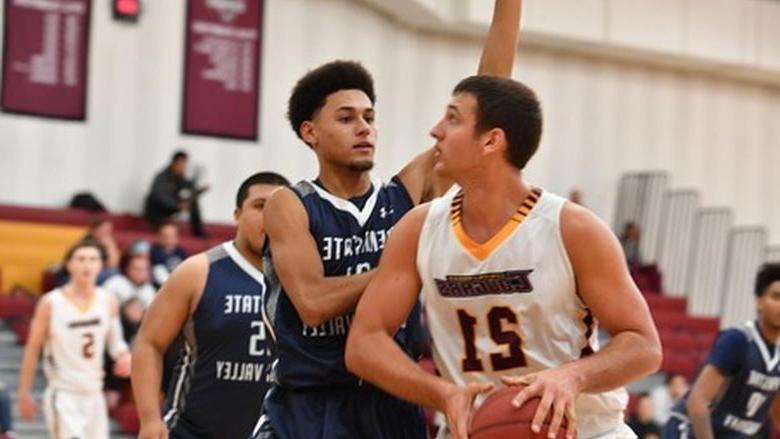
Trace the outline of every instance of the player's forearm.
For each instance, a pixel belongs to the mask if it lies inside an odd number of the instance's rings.
[[[29,394],[32,387],[36,366],[39,358],[39,349],[32,345],[28,344],[24,350],[23,357],[20,369],[20,374],[18,386],[18,393],[21,395]]]
[[[376,270],[372,270],[368,272],[349,276],[324,277],[314,285],[301,288],[298,294],[301,298],[295,305],[301,319],[306,324],[310,326],[317,326],[353,310]]]
[[[713,435],[711,423],[710,412],[707,404],[691,399],[688,403],[687,409],[692,428],[694,433],[693,437],[700,439],[713,439]]]
[[[594,393],[603,392],[623,386],[630,382],[655,372],[659,367],[662,359],[660,347],[654,337],[646,336],[634,331],[625,331],[616,334],[602,350],[590,356],[565,365],[577,375],[582,385],[581,391],[587,393]]]
[[[444,410],[446,398],[449,390],[453,388],[453,384],[427,372],[407,356],[390,336],[383,332],[371,333],[351,332],[348,340],[345,357],[348,369],[357,375],[391,394],[406,401],[440,410]]]
[[[160,419],[160,402],[159,398],[162,378],[162,352],[151,344],[142,340],[137,340],[134,345],[132,354],[134,359],[132,363],[131,378],[134,397],[141,422]]]
[[[484,75],[510,77],[512,73],[517,45],[520,23],[522,0],[496,0],[492,22],[481,57],[478,73]]]

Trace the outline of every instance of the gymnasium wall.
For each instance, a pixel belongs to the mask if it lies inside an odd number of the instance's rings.
[[[63,205],[75,190],[92,190],[114,210],[138,211],[153,174],[166,162],[173,148],[186,147],[195,162],[204,164],[213,189],[202,198],[206,220],[230,220],[235,187],[249,174],[259,169],[274,169],[294,179],[314,176],[317,166],[314,156],[293,134],[284,116],[288,94],[296,79],[309,69],[334,58],[360,59],[374,74],[377,83],[379,140],[376,174],[389,177],[415,154],[433,143],[427,133],[440,115],[453,84],[476,69],[481,42],[469,35],[455,35],[411,25],[361,0],[266,0],[261,79],[260,138],[258,143],[181,135],[179,131],[183,47],[184,1],[148,1],[138,25],[119,24],[111,19],[108,2],[93,2],[87,123],[63,122],[0,113],[0,202],[39,205]],[[615,58],[574,49],[558,50],[548,44],[521,44],[515,75],[536,89],[545,109],[546,125],[541,150],[527,169],[532,182],[564,194],[574,187],[584,190],[586,204],[611,223],[619,176],[627,170],[662,169],[670,172],[672,187],[699,187],[705,205],[734,206],[737,224],[763,223],[769,226],[771,242],[780,242],[780,204],[773,171],[780,158],[780,87],[770,83],[699,70]],[[489,0],[458,2],[476,27],[479,23],[478,3],[493,4]],[[563,17],[556,22],[562,25],[574,19]],[[759,50],[746,46],[742,49],[754,54]]]

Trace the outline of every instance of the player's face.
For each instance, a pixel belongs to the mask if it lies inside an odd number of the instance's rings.
[[[760,318],[764,324],[772,328],[780,330],[780,281],[775,281],[768,286],[764,294],[757,299],[758,305],[758,311]]]
[[[341,90],[328,96],[324,105],[315,116],[312,121],[305,122],[302,131],[305,140],[312,146],[319,157],[320,161],[353,171],[364,172],[372,169],[377,132],[374,125],[374,111],[372,103],[366,94],[359,90]]]
[[[102,268],[101,252],[96,247],[81,247],[75,251],[66,264],[67,270],[73,280],[80,283],[94,283]]]
[[[437,161],[433,169],[445,176],[453,179],[479,162],[481,154],[479,136],[475,136],[475,129],[477,105],[476,97],[465,92],[454,96],[447,108],[444,116],[433,128],[430,134],[436,139],[435,154]]]
[[[279,186],[264,184],[256,184],[249,187],[248,195],[238,210],[237,208],[234,215],[238,226],[238,233],[244,241],[249,243],[251,250],[259,256],[262,256],[262,250],[265,238],[264,225],[264,207],[267,200],[275,189],[279,188]]]

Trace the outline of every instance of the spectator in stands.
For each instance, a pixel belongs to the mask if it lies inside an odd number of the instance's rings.
[[[673,373],[667,375],[663,386],[659,386],[650,392],[650,397],[653,402],[655,413],[654,419],[659,425],[663,425],[668,421],[672,407],[679,399],[683,397],[688,390],[689,386],[688,380],[683,374]]]
[[[166,281],[170,274],[183,260],[187,258],[187,253],[179,244],[178,228],[175,223],[169,222],[162,225],[158,232],[158,240],[151,246],[150,256],[152,268],[153,282],[158,288]]]
[[[570,191],[568,199],[571,202],[578,205],[582,205],[583,203],[583,199],[582,192],[578,189],[575,188]]]
[[[640,250],[640,236],[641,234],[639,226],[633,222],[627,222],[624,227],[620,239],[625,255],[627,261],[630,266],[639,266],[642,264]]]
[[[113,234],[113,224],[109,218],[105,217],[96,217],[89,223],[87,234],[81,239],[93,239],[100,243],[103,247],[106,255],[104,270],[117,269],[119,264],[120,253],[119,248]]]
[[[163,223],[179,213],[187,212],[189,216],[192,234],[196,236],[204,236],[198,200],[198,196],[208,188],[206,187],[196,187],[195,181],[187,179],[185,174],[188,162],[188,156],[186,152],[180,150],[175,152],[169,164],[155,176],[145,202],[144,215],[154,230],[158,230]]]
[[[120,304],[123,304],[133,299],[137,299],[142,303],[145,309],[150,304],[156,293],[155,287],[151,284],[150,273],[150,263],[148,253],[132,253],[128,256],[123,258],[123,263],[121,273],[115,275],[108,279],[103,285],[106,290],[114,294]]]
[[[653,402],[649,395],[646,393],[639,396],[634,412],[630,415],[627,423],[637,435],[638,439],[659,439],[661,435],[661,426],[654,421],[654,409]]]
[[[13,436],[12,413],[10,397],[5,384],[0,381],[0,439],[9,438]]]

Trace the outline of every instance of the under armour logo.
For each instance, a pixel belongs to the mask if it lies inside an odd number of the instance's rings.
[[[383,219],[390,215],[394,213],[394,209],[393,208],[387,209],[383,206],[381,208],[380,206],[379,217]]]

